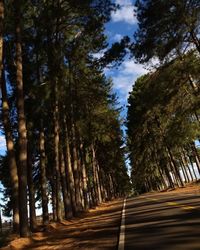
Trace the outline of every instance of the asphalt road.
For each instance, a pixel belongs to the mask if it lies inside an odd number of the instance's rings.
[[[124,249],[139,250],[192,250],[200,250],[200,195],[190,192],[188,193],[172,193],[152,194],[144,195],[126,200],[125,219],[125,240]]]

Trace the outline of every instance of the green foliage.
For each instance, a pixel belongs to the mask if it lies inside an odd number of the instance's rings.
[[[136,41],[132,45],[132,50],[133,54],[139,61],[144,62],[148,61],[156,56],[162,60],[168,56],[169,60],[174,54],[187,52],[189,48],[195,46],[200,54],[199,30],[200,26],[200,2],[197,0],[187,1],[189,0],[171,0],[165,1],[157,0],[159,1],[149,0],[136,0],[138,25],[139,27],[137,31],[134,36]]]
[[[79,161],[81,161],[80,145],[84,145],[84,151],[90,153],[91,144],[95,147],[97,160],[100,165],[101,170],[110,173],[115,180],[115,187],[118,193],[123,194],[128,189],[129,181],[124,160],[124,152],[120,125],[119,110],[115,108],[116,98],[112,93],[112,81],[106,78],[103,72],[104,66],[122,59],[125,54],[125,48],[130,39],[126,38],[108,50],[104,28],[105,24],[110,18],[111,11],[117,7],[109,0],[65,1],[34,1],[30,0],[20,2],[23,15],[21,16],[22,32],[23,70],[25,111],[28,136],[28,146],[31,153],[32,173],[36,195],[36,200],[41,200],[40,174],[40,161],[39,136],[41,129],[45,131],[46,168],[48,190],[51,190],[50,183],[55,179],[53,175],[55,162],[54,147],[54,124],[55,120],[54,113],[55,102],[58,107],[58,115],[60,142],[60,150],[65,148],[63,117],[66,117],[65,125],[68,127],[70,152],[74,162],[73,150],[74,144],[78,149]],[[4,45],[5,53],[4,59],[9,98],[11,126],[15,145],[16,157],[18,157],[18,135],[17,131],[18,119],[16,104],[17,97],[16,88],[15,41],[13,0],[5,1],[6,16],[5,21]],[[5,188],[5,195],[12,201],[12,196],[9,181],[9,168],[6,162],[7,156],[0,161],[0,178]],[[94,58],[93,54],[101,51],[106,50],[103,63]],[[93,182],[91,164],[91,157],[88,162],[88,180]],[[6,211],[11,211],[12,204],[7,203]]]
[[[199,82],[199,76],[196,70],[200,65],[192,62],[198,62],[198,58],[195,52],[190,52],[184,58],[179,58],[161,67],[154,72],[141,77],[137,80],[130,94],[128,101],[127,129],[128,139],[128,146],[130,154],[133,182],[137,191],[145,190],[144,185],[147,179],[151,178],[153,183],[159,183],[159,169],[164,170],[168,161],[168,149],[169,147],[175,157],[180,158],[180,149],[186,145],[199,138],[199,95],[190,83],[191,77],[194,82]],[[195,87],[199,89],[198,85]]]

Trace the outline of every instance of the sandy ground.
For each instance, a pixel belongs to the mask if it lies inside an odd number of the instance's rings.
[[[3,250],[16,249],[35,249],[39,250],[50,249],[60,249],[58,250],[67,249],[73,250],[80,249],[85,249],[83,250],[92,249],[117,249],[119,230],[121,219],[122,199],[113,201],[102,204],[97,208],[92,210],[78,218],[75,218],[69,221],[64,221],[59,224],[53,223],[48,227],[47,232],[34,233],[31,238],[19,238],[12,241],[9,246],[2,248]]]

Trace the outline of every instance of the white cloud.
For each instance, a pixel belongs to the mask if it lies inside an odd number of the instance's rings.
[[[113,81],[114,85],[114,90],[117,91],[119,97],[119,101],[122,103],[125,103],[128,97],[129,93],[132,89],[132,87],[138,77],[148,72],[148,70],[144,68],[144,66],[140,64],[136,64],[133,60],[127,60],[122,63],[118,70],[106,70],[106,74],[112,76]]]
[[[136,9],[131,0],[116,0],[115,2],[121,7],[115,11],[114,10],[111,14],[112,20],[114,22],[125,22],[132,25],[137,23],[137,19],[135,13],[135,11]]]
[[[115,34],[113,38],[111,39],[114,41],[118,42],[124,37],[120,34]]]
[[[123,99],[127,99],[128,95],[129,92],[131,91],[133,83],[134,83],[134,77],[130,76],[121,75],[114,77],[113,76],[114,88],[115,90],[119,91],[119,98],[123,100],[124,103],[125,100]]]
[[[125,74],[129,74],[140,75],[144,74],[148,71],[144,68],[144,65],[138,64],[137,64],[132,60],[127,60],[129,61],[124,61],[124,63],[122,65],[123,69],[123,73]]]
[[[104,49],[96,53],[93,53],[92,55],[94,58],[99,59],[103,57],[106,50],[107,49]]]

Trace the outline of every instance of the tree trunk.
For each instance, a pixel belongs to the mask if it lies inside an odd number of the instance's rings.
[[[72,212],[70,195],[68,191],[67,184],[67,180],[66,176],[65,165],[63,153],[63,149],[61,147],[60,152],[60,168],[61,178],[61,182],[63,198],[64,207],[65,219],[73,218],[71,217],[73,216]]]
[[[36,230],[37,226],[36,214],[35,207],[35,191],[33,179],[33,168],[32,155],[31,146],[29,142],[28,145],[28,149],[27,153],[28,159],[27,158],[28,172],[28,183],[29,201],[29,205],[30,223],[30,228],[33,233]],[[30,137],[29,138],[30,140]]]
[[[92,154],[92,167],[93,183],[93,187],[94,197],[95,205],[98,205],[99,203],[98,188],[96,172],[96,166],[95,157],[95,153],[93,145],[91,146]]]
[[[105,181],[106,183],[106,178],[105,173],[103,169],[101,169],[101,173],[102,185],[104,196],[105,202],[108,198],[108,193],[106,188],[106,184]]]
[[[195,160],[199,175],[200,175],[200,158],[198,152],[194,143],[191,144],[193,156]]]
[[[170,171],[167,163],[164,167],[164,171],[169,183],[169,187],[172,188],[174,188],[174,184],[172,178],[170,174]]]
[[[82,162],[81,149],[80,151],[81,146],[80,144],[82,143],[78,142],[79,146],[77,144],[77,148],[78,164],[79,180],[79,184],[80,194],[81,202],[82,210],[84,210],[85,204],[84,200],[83,187],[82,169]]]
[[[66,171],[69,188],[70,193],[71,197],[71,202],[73,215],[75,215],[77,212],[76,204],[75,189],[74,179],[72,167],[71,155],[69,141],[68,129],[67,128],[66,118],[64,115],[64,128],[65,134],[64,132],[65,146],[65,153]]]
[[[99,203],[102,203],[102,198],[101,187],[99,175],[99,165],[96,159],[96,175],[97,183],[98,197]]]
[[[189,182],[189,178],[184,165],[181,161],[180,165],[185,179],[185,182],[188,183]]]
[[[111,196],[110,199],[112,200],[114,197],[114,187],[111,174],[110,172],[108,176],[109,176],[109,187]]]
[[[97,165],[97,169],[99,181],[100,189],[101,196],[102,202],[105,201],[105,195],[103,186],[102,177],[102,172],[100,167],[98,163]]]
[[[98,203],[102,203],[102,199],[100,185],[98,170],[98,165],[96,157],[95,148],[94,150],[94,145],[92,145],[92,149],[93,163],[93,170],[94,178],[96,189],[97,196],[98,202]]]
[[[81,142],[80,149],[81,160],[82,170],[82,175],[83,187],[83,191],[84,205],[84,209],[87,210],[89,209],[88,192],[87,181],[87,175],[85,161],[85,154],[83,146],[83,145]]]
[[[48,203],[47,186],[46,169],[46,163],[45,146],[45,136],[43,127],[43,123],[41,121],[40,135],[39,142],[40,160],[40,180],[41,192],[42,204],[42,208],[43,224],[46,225],[49,223]]]
[[[57,217],[56,204],[56,183],[54,178],[55,176],[54,174],[53,177],[51,180],[52,197],[52,207],[53,217],[53,221],[57,221]]]
[[[167,183],[166,185],[165,179],[161,170],[158,165],[159,176],[160,174],[162,184],[163,184],[164,189],[167,189]]]
[[[191,179],[191,181],[194,181],[192,173],[189,166],[188,165],[187,157],[184,150],[182,150],[182,159],[184,163],[184,164],[188,169]]]
[[[175,173],[173,169],[172,168],[171,174],[174,184],[179,187],[180,186],[179,181],[176,174]]]
[[[192,160],[190,156],[188,156],[191,166],[193,173],[193,177],[194,175],[195,180],[197,180],[197,178],[194,167]]]
[[[170,161],[173,167],[173,168],[175,171],[176,176],[180,182],[181,185],[183,188],[184,184],[180,175],[180,173],[175,161],[174,160],[173,156],[170,149],[167,147],[167,148],[169,155]]]
[[[62,215],[61,196],[61,185],[60,178],[59,159],[59,129],[60,131],[59,124],[59,115],[58,96],[58,88],[56,80],[55,79],[54,88],[54,111],[53,115],[54,121],[54,150],[55,164],[54,169],[55,167],[56,187],[56,206],[57,220],[59,223],[62,219]]]
[[[15,20],[16,42],[16,82],[17,100],[18,122],[18,136],[19,162],[18,171],[19,169],[19,199],[20,207],[19,205],[20,219],[20,235],[23,237],[27,237],[29,234],[28,218],[27,201],[27,138],[26,121],[24,107],[23,84],[23,78],[22,59],[22,55],[21,32],[21,0],[15,0]]]
[[[80,182],[79,184],[80,179],[80,175],[78,165],[78,157],[76,141],[75,129],[75,125],[73,121],[72,122],[72,143],[73,161],[73,171],[74,175],[75,191],[76,202],[77,210],[78,212],[82,211],[83,208],[82,207],[80,191]]]

